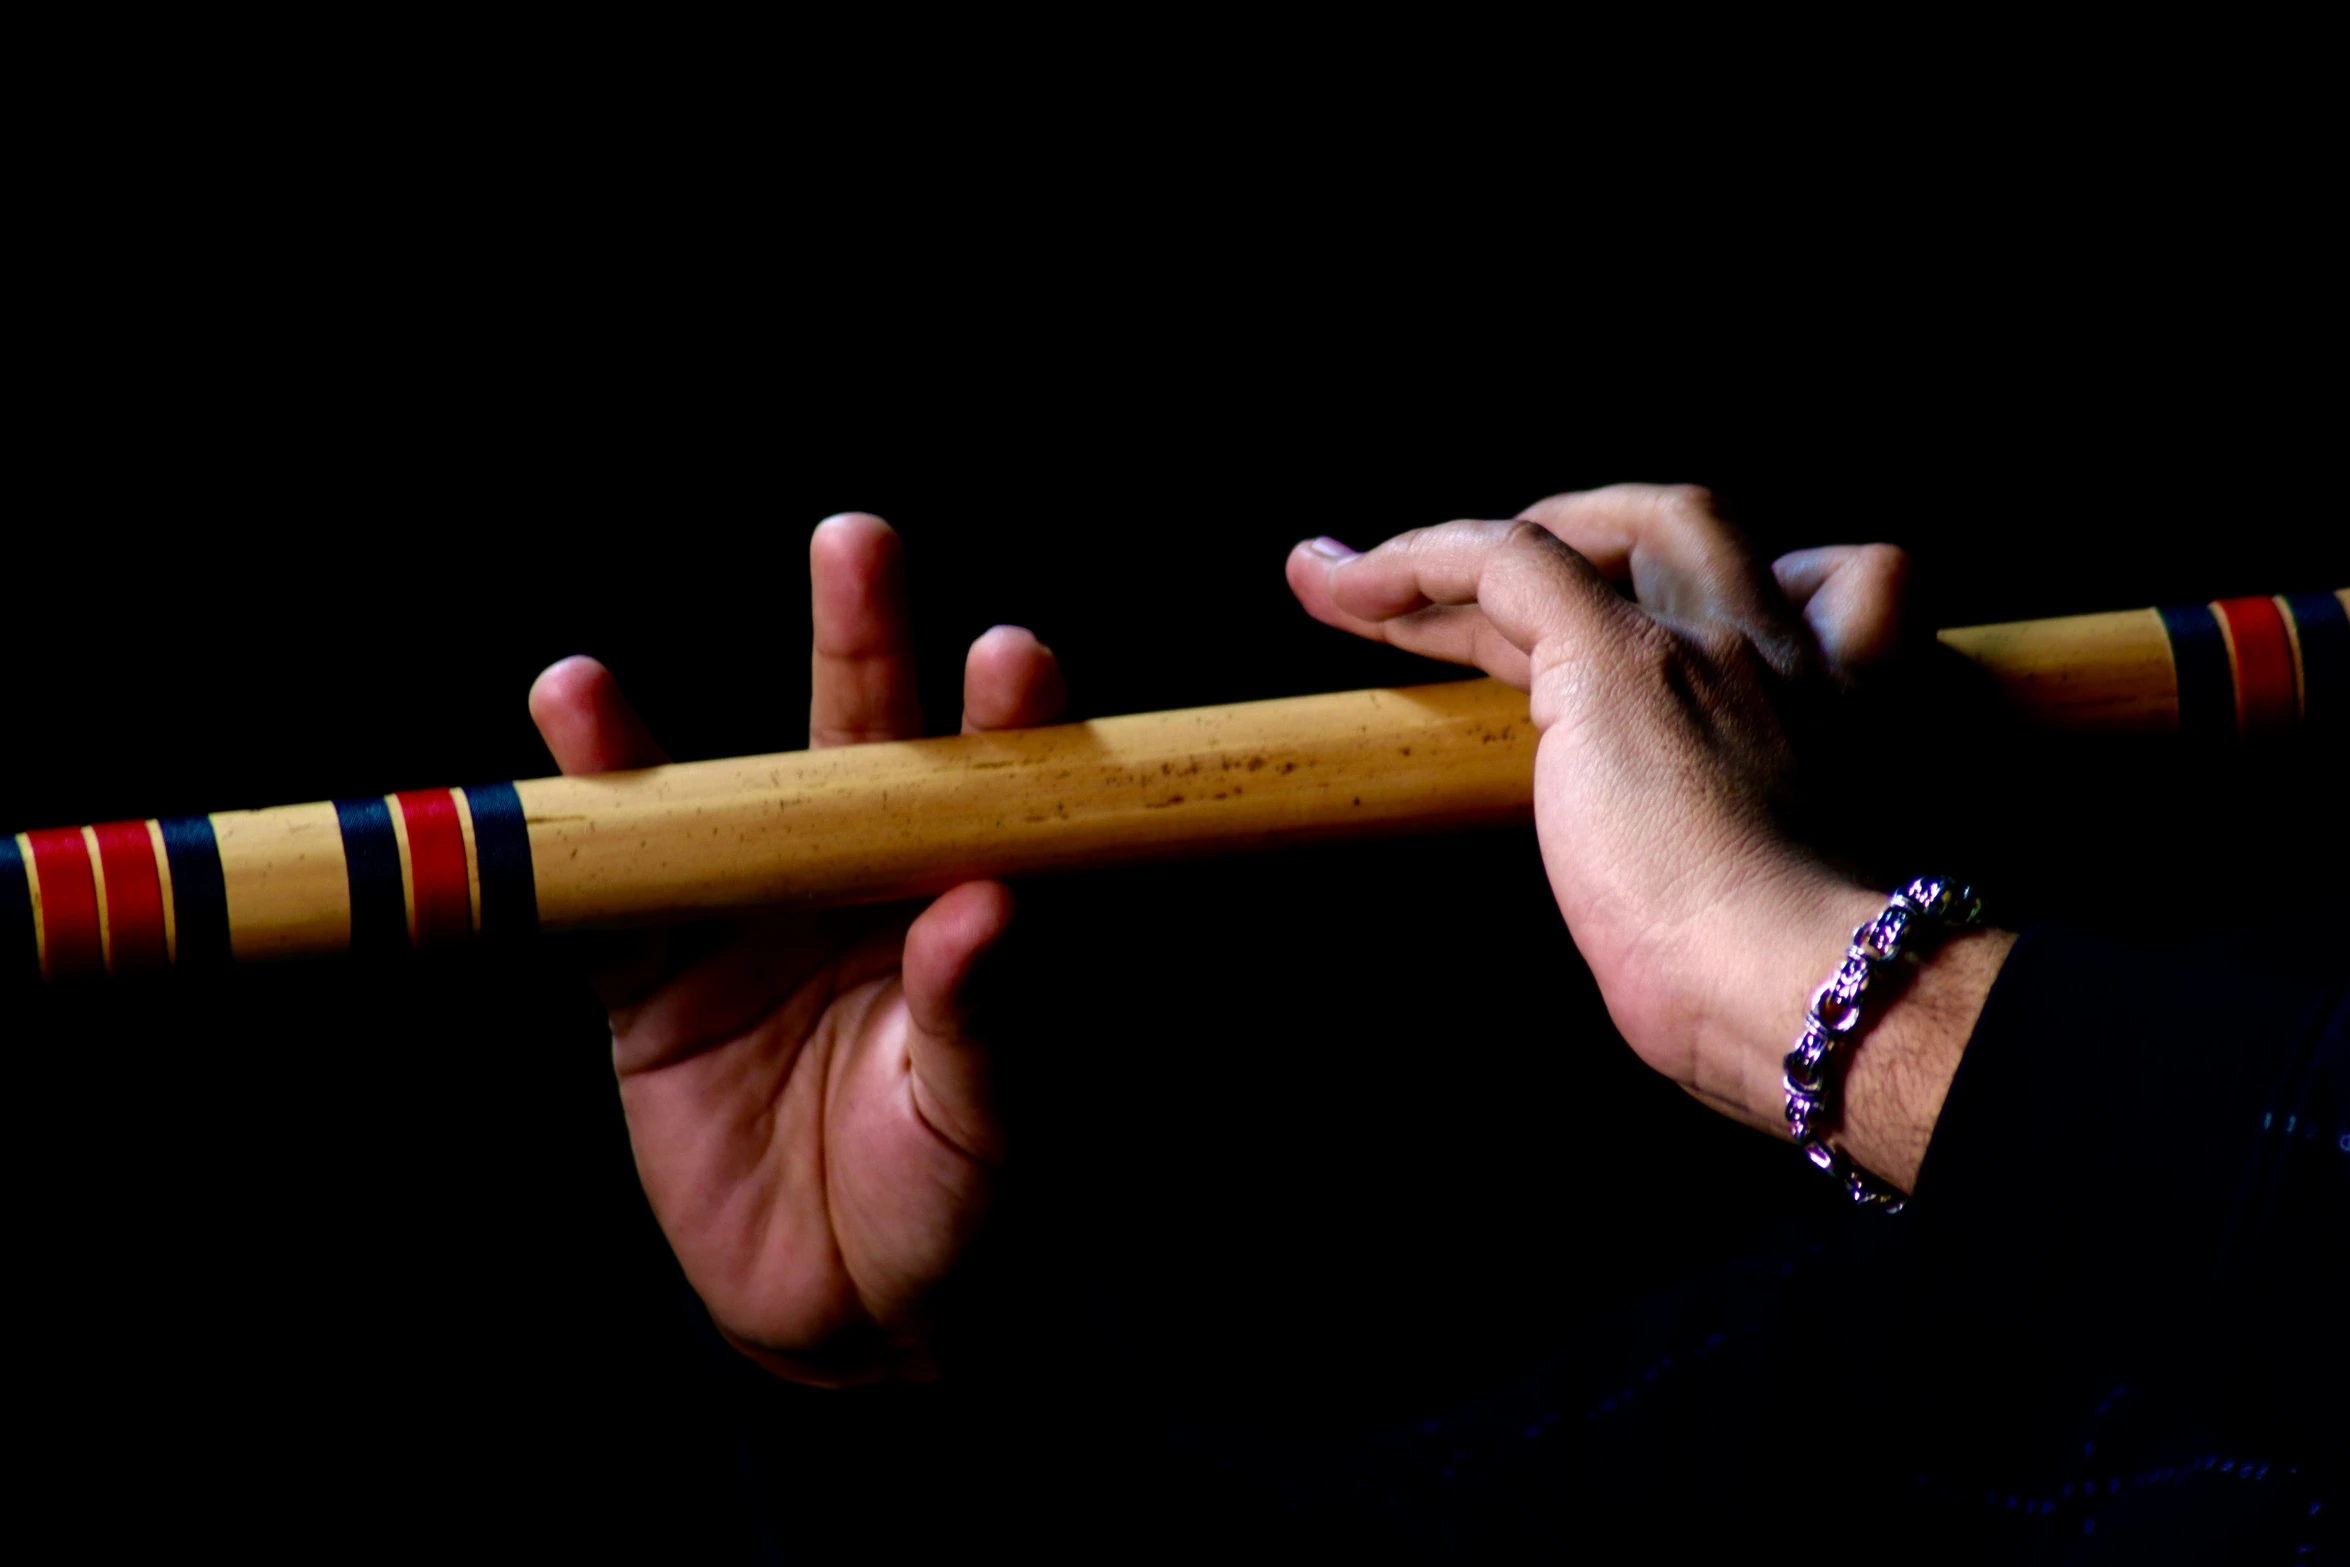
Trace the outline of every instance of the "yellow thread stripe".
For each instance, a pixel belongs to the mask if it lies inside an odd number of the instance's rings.
[[[159,819],[148,819],[145,824],[157,871],[167,964],[175,966],[177,961],[176,930],[176,916],[173,886],[168,857]]]
[[[15,839],[27,879],[39,967],[44,981],[51,979],[41,890],[37,865],[28,835],[19,833]]]
[[[102,960],[106,971],[111,974],[114,968],[107,885],[98,841],[93,827],[84,825],[80,832],[89,861],[94,890]]]
[[[470,928],[477,936],[481,929],[481,883],[474,823],[471,805],[464,789],[456,788],[449,791],[454,801],[463,844],[466,867]]]

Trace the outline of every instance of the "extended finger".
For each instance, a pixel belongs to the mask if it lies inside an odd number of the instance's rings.
[[[980,1041],[988,961],[1010,928],[1013,911],[1011,892],[999,882],[972,882],[948,891],[913,921],[904,941],[902,979],[909,1014],[908,1049],[916,1108],[932,1129],[958,1148],[986,1162],[1001,1158],[1002,1143],[986,1049]]]
[[[668,759],[605,665],[582,654],[561,660],[541,673],[531,687],[527,701],[531,715],[562,774],[575,775],[658,765]]]
[[[1863,677],[1891,662],[1899,653],[1908,630],[1910,564],[1907,555],[1894,545],[1828,546],[1790,553],[1772,563],[1773,574],[1790,603],[1799,610],[1833,673],[1846,680]]]
[[[1520,518],[1539,523],[1591,562],[1604,577],[1629,584],[1642,607],[1661,618],[1693,626],[1708,620],[1727,620],[1744,630],[1760,651],[1785,674],[1796,671],[1804,650],[1795,619],[1769,569],[1721,515],[1711,493],[1698,486],[1627,484],[1548,497],[1523,511]]]
[[[1521,690],[1529,684],[1530,672],[1526,654],[1501,635],[1477,606],[1434,605],[1388,620],[1369,620],[1338,609],[1330,591],[1330,567],[1357,554],[1333,539],[1308,540],[1294,547],[1287,565],[1287,579],[1303,607],[1318,620],[1361,637],[1435,659],[1478,667]]]
[[[973,643],[965,662],[963,733],[1046,724],[1059,720],[1066,706],[1066,689],[1055,655],[1026,628],[1006,625],[992,628]]]
[[[1325,623],[1436,656],[1475,662],[1500,678],[1529,678],[1532,665],[1522,662],[1546,642],[1581,642],[1604,627],[1620,627],[1633,612],[1577,554],[1538,526],[1522,522],[1457,522],[1398,536],[1365,555],[1339,559],[1316,541],[1292,552],[1289,577],[1303,605]]]
[[[901,540],[884,520],[866,513],[846,513],[824,520],[810,539],[813,636],[810,748],[919,736],[921,728]]]
[[[535,680],[528,697],[529,710],[561,773],[574,775],[659,765],[668,759],[607,668],[591,657],[573,656],[548,668]],[[591,981],[608,1006],[623,1004],[651,988],[668,972],[672,942],[666,931],[593,936],[584,954]]]

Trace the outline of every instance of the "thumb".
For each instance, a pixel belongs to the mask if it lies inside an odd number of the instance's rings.
[[[910,1021],[908,1044],[915,1106],[931,1128],[953,1145],[986,1164],[1002,1158],[1002,1129],[994,1101],[989,1055],[980,1038],[990,968],[1013,919],[1013,896],[1002,883],[983,881],[957,886],[933,902],[907,929],[901,979]]]

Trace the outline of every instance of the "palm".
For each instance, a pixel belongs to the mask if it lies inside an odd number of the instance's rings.
[[[860,931],[821,918],[770,922],[745,929],[696,968],[668,982],[652,1003],[615,1015],[615,1058],[637,1163],[655,1214],[717,1320],[742,1339],[765,1346],[828,1346],[823,1359],[868,1358],[885,1338],[914,1322],[924,1290],[946,1272],[980,1215],[988,1187],[987,1165],[924,1120],[909,1066],[912,1022],[899,972],[906,919]]]
[[[925,1306],[983,1217],[1001,1147],[984,1050],[971,1035],[972,971],[1009,922],[1009,893],[992,882],[956,887],[923,910],[855,911],[758,919],[694,938],[649,937],[598,978],[613,1021],[615,1063],[635,1157],[650,1203],[687,1276],[731,1339],[782,1374],[821,1382],[927,1371]],[[817,746],[918,734],[897,538],[875,518],[830,521],[811,546],[816,650],[810,741]],[[663,758],[600,665],[577,659],[553,667],[532,691],[533,714],[567,773],[655,763]],[[966,669],[966,729],[1040,723],[1059,715],[1060,681],[1050,655],[1026,633],[1002,627],[975,643]]]

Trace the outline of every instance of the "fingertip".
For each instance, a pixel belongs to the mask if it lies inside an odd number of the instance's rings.
[[[1910,557],[1894,545],[1841,546],[1833,568],[1822,576],[1803,605],[1803,615],[1830,667],[1847,680],[1866,677],[1899,660],[1909,636]]]
[[[596,659],[583,653],[561,659],[543,669],[534,680],[529,690],[527,704],[533,719],[543,728],[553,717],[591,701],[597,683],[610,680],[609,671]]]
[[[656,765],[667,759],[606,666],[591,656],[575,654],[547,667],[534,681],[528,696],[528,711],[561,772],[575,774]]]
[[[960,884],[939,897],[910,924],[905,941],[902,975],[908,1002],[917,1023],[933,1036],[954,1033],[971,1010],[971,980],[984,955],[1008,933],[1016,911],[1011,889],[996,880]]]
[[[1899,546],[1881,542],[1859,546],[1859,561],[1884,584],[1886,591],[1896,595],[1905,594],[1910,588],[1913,569],[1912,557]]]
[[[1001,938],[1011,925],[1015,908],[1012,892],[1002,881],[966,882],[941,895],[909,928],[907,958],[909,970],[921,965],[941,980],[959,983],[978,954]]]
[[[991,627],[974,640],[971,650],[971,657],[993,659],[1026,656],[1032,651],[1047,657],[1053,657],[1050,649],[1046,647],[1031,629],[1015,624],[1003,623]]]
[[[1048,723],[1059,717],[1066,705],[1066,689],[1056,654],[1027,627],[1006,624],[991,628],[974,641],[966,657],[964,700],[966,731],[1020,727]]]
[[[1005,699],[988,705],[1016,707],[1024,710],[1030,705],[1025,699],[1030,688],[1045,674],[1057,677],[1058,657],[1027,627],[1005,624],[994,626],[974,640],[966,657],[966,702],[994,693]]]
[[[992,939],[1009,925],[1015,904],[1014,895],[1004,882],[993,880],[980,880],[962,884],[941,895],[926,913],[935,914],[941,923],[960,932],[975,943]]]
[[[1854,546],[1832,545],[1797,550],[1782,555],[1771,562],[1770,569],[1774,580],[1782,593],[1794,607],[1801,609],[1822,585],[1853,554]]]
[[[833,558],[854,558],[902,547],[902,540],[892,525],[876,514],[858,511],[849,511],[830,515],[820,521],[812,532],[810,546],[812,562]]]
[[[906,561],[902,539],[886,521],[870,513],[850,512],[827,518],[812,534],[810,546],[811,610],[816,654],[853,661],[885,654],[902,659],[911,654],[907,618]],[[851,718],[827,720],[827,724],[863,732],[905,720],[913,692],[910,681],[881,681],[879,687],[846,694]]]
[[[1382,623],[1427,607],[1430,603],[1409,571],[1343,570],[1347,562],[1332,562],[1322,575],[1321,595],[1331,614],[1316,614],[1348,629]]]
[[[1331,589],[1334,568],[1354,556],[1334,557],[1316,547],[1328,541],[1308,538],[1293,546],[1285,563],[1285,578],[1294,595],[1311,616],[1328,624],[1337,624]]]
[[[876,530],[894,532],[890,524],[877,514],[853,510],[828,515],[817,523],[817,532],[870,531]]]

